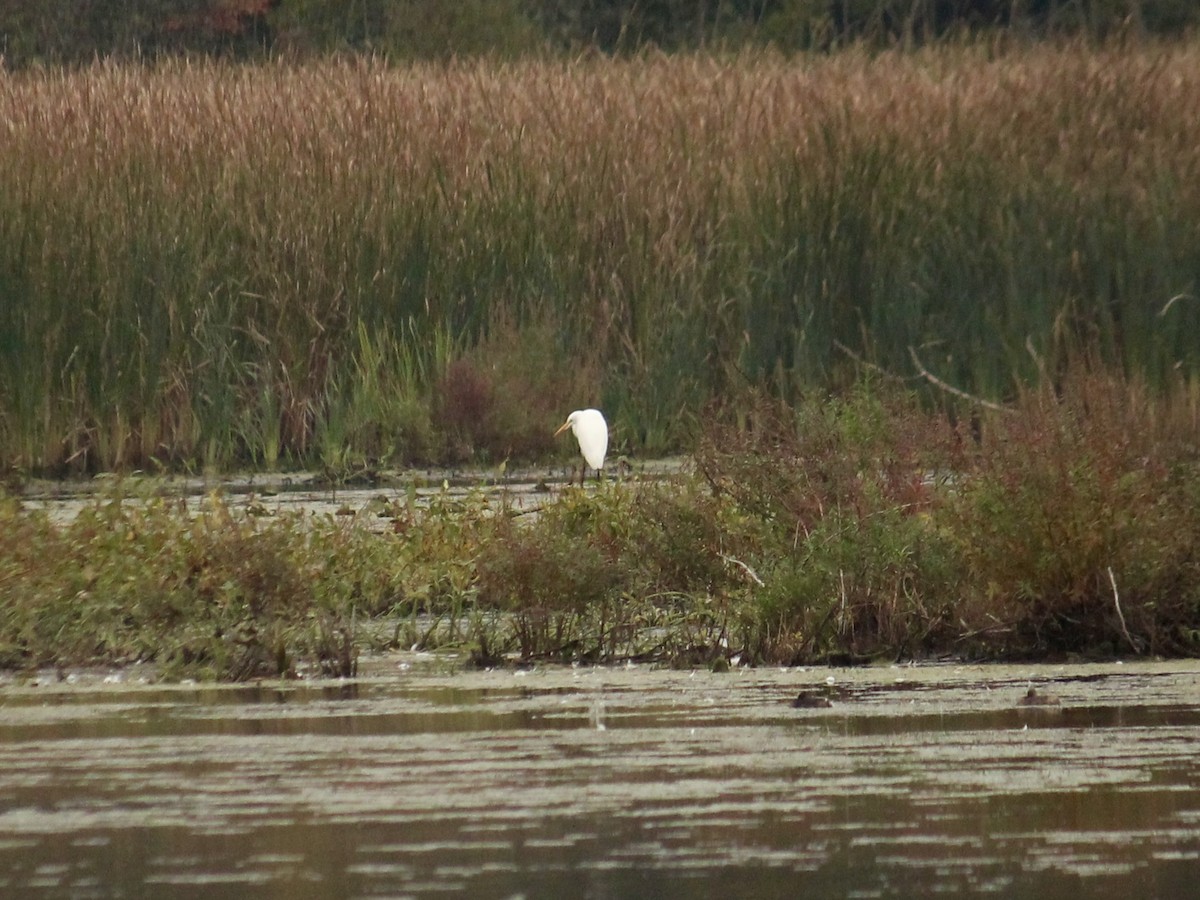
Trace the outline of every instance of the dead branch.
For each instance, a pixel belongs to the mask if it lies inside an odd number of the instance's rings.
[[[1140,653],[1140,648],[1138,644],[1129,632],[1120,604],[1119,595],[1113,571],[1110,565],[1107,569],[1107,571],[1112,589],[1115,609],[1124,635],[1135,653]]]
[[[1010,413],[1014,411],[996,403],[977,397],[951,385],[929,372],[922,364],[914,348],[910,345],[908,349],[913,362],[921,376],[930,383],[944,391],[965,400],[994,411],[1006,413]]]

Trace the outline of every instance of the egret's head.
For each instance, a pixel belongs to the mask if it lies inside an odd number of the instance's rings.
[[[578,411],[574,411],[568,415],[567,419],[556,431],[554,435],[556,437],[568,429],[573,427],[578,419],[580,412]]]

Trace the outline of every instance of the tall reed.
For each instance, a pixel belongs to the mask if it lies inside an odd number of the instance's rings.
[[[532,416],[594,403],[608,410],[623,444],[656,451],[679,444],[703,403],[749,381],[787,392],[843,382],[861,359],[908,377],[920,367],[964,389],[1003,400],[1027,381],[1052,377],[1070,352],[1096,347],[1111,366],[1141,372],[1152,385],[1195,378],[1200,355],[1200,44],[1102,49],[1036,47],[1000,52],[977,46],[878,56],[852,50],[822,58],[684,56],[389,67],[373,60],[251,66],[177,61],[150,68],[99,63],[83,70],[0,73],[0,465],[42,470],[334,463],[352,458],[469,459],[545,451],[526,438]],[[449,367],[457,361],[474,367],[493,427],[462,443],[444,428]]]

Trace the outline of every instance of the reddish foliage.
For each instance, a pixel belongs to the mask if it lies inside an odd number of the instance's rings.
[[[248,36],[263,29],[267,14],[281,4],[281,0],[218,0],[195,12],[170,18],[163,23],[162,30],[169,34],[203,34],[216,37],[237,38]]]
[[[450,456],[457,462],[465,461],[480,450],[489,451],[496,442],[493,423],[495,400],[494,390],[490,380],[471,361],[459,359],[451,363],[435,390],[435,421],[451,439]]]

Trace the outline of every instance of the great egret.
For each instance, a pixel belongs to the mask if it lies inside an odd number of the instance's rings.
[[[602,414],[598,409],[590,408],[571,412],[566,421],[555,433],[555,438],[569,428],[573,431],[586,464],[598,472],[603,468],[608,440],[608,426]],[[586,473],[586,467],[581,476],[581,484]]]

